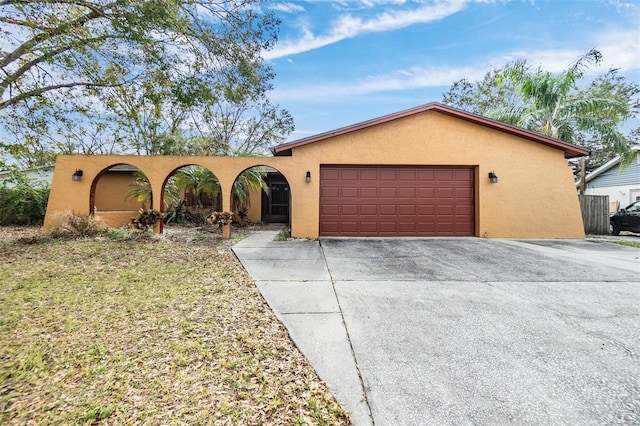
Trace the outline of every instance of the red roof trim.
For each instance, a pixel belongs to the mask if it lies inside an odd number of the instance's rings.
[[[282,144],[272,148],[275,156],[291,155],[291,150],[298,147],[377,125],[427,111],[434,111],[517,136],[564,151],[566,158],[575,158],[589,155],[590,151],[575,145],[537,133],[474,114],[437,103],[431,103],[380,117],[313,136]]]

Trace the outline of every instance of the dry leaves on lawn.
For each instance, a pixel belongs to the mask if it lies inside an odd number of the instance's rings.
[[[210,232],[193,238],[176,237],[121,241],[106,237],[77,240],[46,240],[19,228],[0,228],[0,424],[349,424],[349,419],[289,338],[229,248],[231,243]]]

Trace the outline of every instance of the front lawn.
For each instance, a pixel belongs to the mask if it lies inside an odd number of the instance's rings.
[[[348,424],[347,416],[294,345],[230,250],[230,243],[213,234],[202,234],[197,238],[149,238],[141,240],[116,240],[107,236],[77,240],[43,240],[39,238],[21,238],[12,228],[0,228],[0,424]]]

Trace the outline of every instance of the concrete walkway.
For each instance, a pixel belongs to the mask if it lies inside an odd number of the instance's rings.
[[[255,282],[265,299],[288,330],[292,340],[311,363],[319,376],[328,386],[333,394],[350,416],[355,425],[372,425],[371,415],[342,314],[319,241],[297,240],[281,242],[272,241],[279,231],[257,231],[234,246],[233,250]]]
[[[638,389],[640,341],[640,249],[583,240],[491,240],[474,238],[394,239],[338,239],[273,241],[276,231],[258,231],[234,246],[234,251],[294,341],[357,425],[470,424],[640,424],[640,393]]]

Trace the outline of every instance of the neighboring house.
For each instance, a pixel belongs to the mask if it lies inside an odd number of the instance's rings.
[[[231,190],[236,179],[244,170],[255,166],[268,167],[270,199],[252,201],[251,209],[259,209],[273,220],[288,220],[294,237],[349,236],[466,236],[501,238],[584,238],[582,219],[572,173],[566,159],[589,155],[588,150],[559,140],[436,103],[432,103],[277,146],[270,157],[90,156],[58,156],[45,225],[50,227],[54,212],[69,210],[90,215],[96,205],[100,214],[101,178],[116,165],[126,164],[145,173],[153,191],[152,208],[163,210],[163,188],[169,176],[184,165],[200,165],[212,171],[220,181],[223,211],[230,211]],[[74,170],[83,170],[81,179],[74,179]]]
[[[28,179],[30,179],[33,183],[40,184],[50,185],[53,178],[53,174],[54,166],[43,166],[29,169],[21,170],[21,172],[25,173]],[[0,186],[4,183],[10,188],[15,185],[11,182],[7,181],[10,175],[10,171],[0,171]]]
[[[628,167],[621,171],[620,162],[620,158],[616,157],[590,173],[585,178],[586,184],[585,195],[609,195],[610,209],[613,212],[625,207],[635,201],[640,200],[640,145],[633,148],[636,153],[635,159]],[[575,184],[579,187],[580,183]]]

